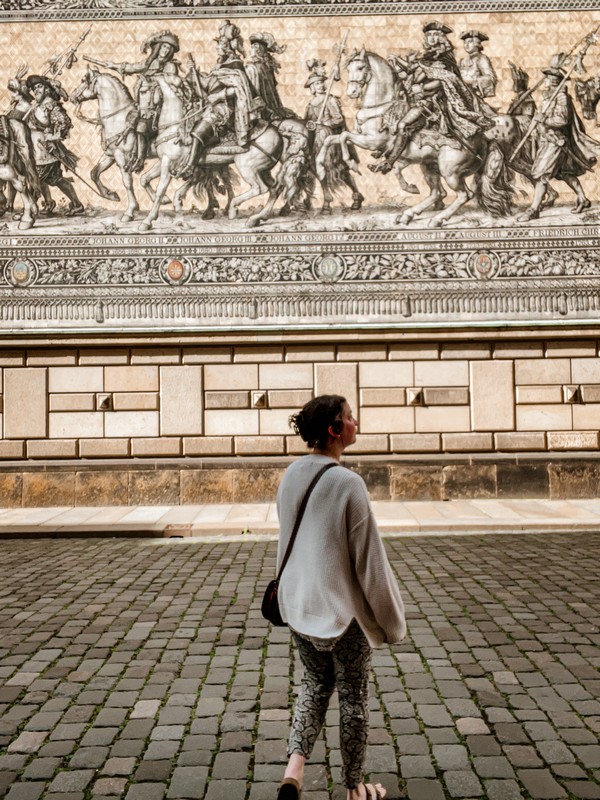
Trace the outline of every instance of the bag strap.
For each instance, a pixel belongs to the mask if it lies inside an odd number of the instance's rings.
[[[292,533],[280,568],[276,580],[279,581],[282,573],[291,553],[292,548],[303,516],[310,496],[317,483],[323,474],[329,469],[339,465],[336,463],[329,463],[319,470],[319,471],[313,479],[306,492],[300,506]]]

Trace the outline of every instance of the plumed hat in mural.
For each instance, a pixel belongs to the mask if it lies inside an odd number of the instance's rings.
[[[250,35],[249,38],[250,43],[259,43],[263,44],[266,50],[272,53],[282,54],[286,49],[287,45],[279,45],[271,33],[265,32],[258,32]]]
[[[174,52],[178,52],[180,49],[179,39],[176,35],[167,30],[164,30],[150,36],[143,44],[142,48],[142,52],[145,53],[151,50],[156,44],[167,44],[171,46]]]

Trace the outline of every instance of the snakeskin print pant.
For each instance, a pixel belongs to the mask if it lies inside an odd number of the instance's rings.
[[[362,781],[368,734],[368,684],[372,650],[358,623],[353,622],[331,651],[318,651],[311,642],[292,631],[292,635],[304,667],[304,674],[294,712],[288,747],[288,755],[296,753],[308,759],[323,725],[332,691],[337,687],[339,699],[340,730],[340,742],[343,765],[342,776],[346,788],[356,788]]]

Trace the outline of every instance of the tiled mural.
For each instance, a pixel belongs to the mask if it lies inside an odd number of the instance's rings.
[[[600,2],[507,2],[353,3],[327,4],[264,3],[256,4],[119,2],[115,0],[8,0],[0,14],[0,85],[6,97],[0,132],[0,330],[82,331],[343,326],[548,322],[598,319],[599,306],[600,134],[594,113],[600,92]]]

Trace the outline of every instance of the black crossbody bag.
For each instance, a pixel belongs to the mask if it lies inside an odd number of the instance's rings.
[[[261,611],[263,617],[275,626],[286,626],[287,623],[283,621],[280,612],[278,600],[278,591],[280,578],[288,560],[303,516],[310,496],[317,483],[323,474],[329,469],[338,465],[335,463],[329,463],[322,468],[316,475],[309,486],[301,503],[292,533],[280,568],[276,578],[270,581],[265,591],[262,602]]]

